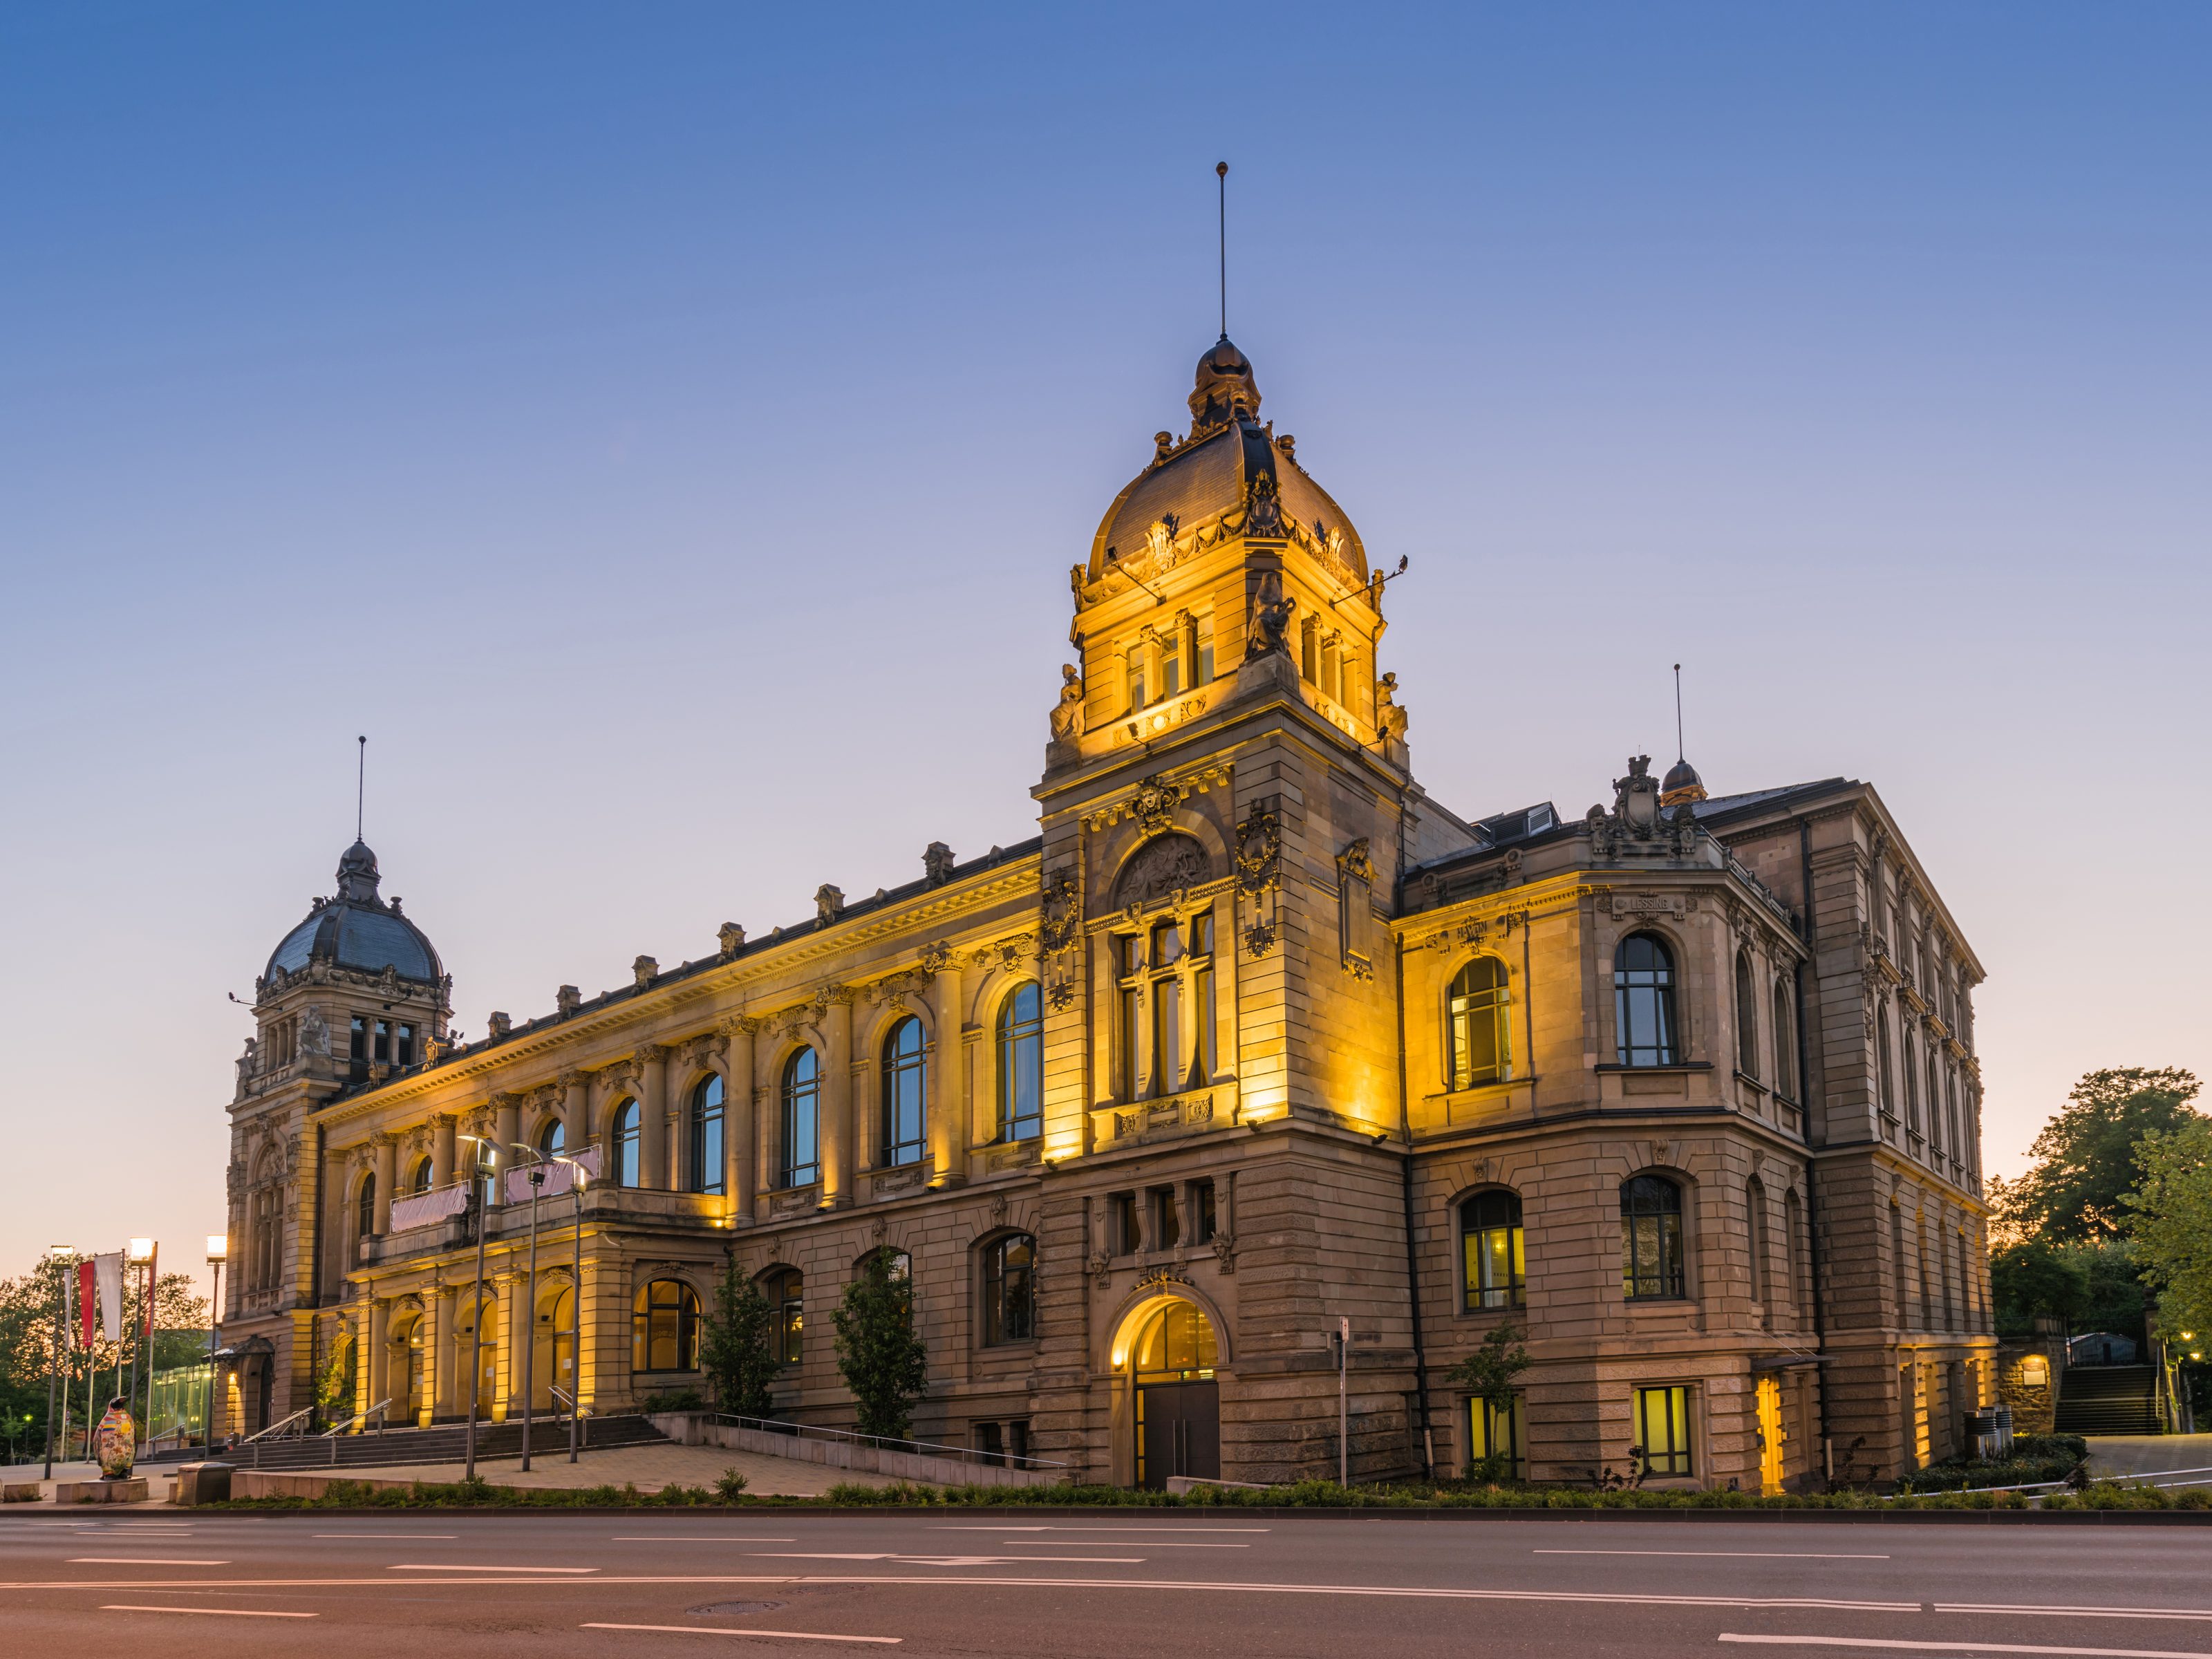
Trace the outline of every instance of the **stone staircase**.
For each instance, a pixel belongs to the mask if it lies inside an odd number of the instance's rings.
[[[2054,1426],[2058,1432],[2086,1435],[2154,1435],[2165,1429],[2156,1407],[2154,1368],[2148,1365],[2110,1365],[2106,1366],[2070,1366],[2063,1371]]]
[[[240,1468],[283,1471],[455,1463],[465,1457],[467,1425],[461,1423],[325,1437],[287,1438],[247,1443],[214,1455]],[[642,1414],[586,1418],[583,1445],[586,1451],[665,1442],[666,1437]],[[479,1461],[515,1457],[520,1454],[522,1425],[519,1420],[496,1424],[478,1423],[476,1454]],[[566,1454],[568,1430],[566,1419],[537,1419],[531,1428],[532,1456]]]

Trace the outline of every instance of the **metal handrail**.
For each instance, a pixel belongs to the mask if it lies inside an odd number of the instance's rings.
[[[577,1406],[574,1397],[556,1385],[549,1385],[549,1393],[552,1399],[568,1407],[565,1416],[579,1416]],[[558,1420],[565,1413],[556,1413],[555,1420]],[[591,1414],[586,1412],[580,1414],[587,1417]]]
[[[314,1409],[312,1406],[294,1413],[247,1437],[240,1444],[252,1443],[268,1438],[305,1437],[306,1424]]]
[[[348,1432],[373,1417],[380,1419],[380,1431],[389,1424],[385,1421],[388,1409],[393,1402],[390,1397],[369,1407],[343,1423],[324,1431],[322,1437],[331,1438]]]
[[[984,1467],[1003,1467],[1062,1471],[1071,1467],[1066,1463],[1006,1452],[990,1453],[976,1448],[949,1446],[909,1440],[896,1440],[837,1429],[714,1412],[695,1413],[741,1426],[800,1437],[813,1436],[894,1451],[948,1456]]]

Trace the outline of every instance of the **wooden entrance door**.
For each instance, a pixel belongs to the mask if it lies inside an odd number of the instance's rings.
[[[1139,1486],[1161,1489],[1170,1476],[1220,1479],[1218,1384],[1210,1380],[1144,1384],[1138,1390],[1139,1461]]]
[[[1783,1493],[1784,1469],[1784,1438],[1782,1421],[1781,1393],[1778,1379],[1770,1373],[1759,1378],[1756,1394],[1756,1410],[1760,1447],[1761,1489],[1764,1495],[1773,1496]]]

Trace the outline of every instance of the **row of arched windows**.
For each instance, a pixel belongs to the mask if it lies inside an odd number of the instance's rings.
[[[1646,1173],[1626,1179],[1618,1190],[1621,1237],[1621,1283],[1624,1297],[1632,1301],[1680,1299],[1687,1295],[1684,1197],[1680,1184],[1667,1176]],[[1509,1188],[1488,1188],[1469,1196],[1458,1205],[1462,1243],[1461,1306],[1468,1312],[1522,1306],[1525,1301],[1526,1261],[1522,1199]],[[1766,1267],[1765,1204],[1753,1182],[1753,1295],[1764,1303],[1771,1291]],[[1795,1194],[1787,1196],[1788,1236],[1794,1251],[1797,1224]]]
[[[1637,933],[1622,939],[1616,951],[1613,977],[1616,1050],[1619,1065],[1637,1067],[1678,1066],[1686,1060],[1677,1005],[1677,975],[1673,949],[1656,933]],[[1476,957],[1460,969],[1449,984],[1446,1000],[1447,1086],[1456,1091],[1507,1080],[1514,1075],[1508,969],[1503,961],[1487,955]],[[1778,1043],[1793,1042],[1794,1024],[1789,1021],[1784,982],[1777,981],[1774,1006]],[[1739,957],[1739,1008],[1747,991],[1748,960]],[[1755,1030],[1749,1039],[1754,1057],[1749,1070],[1756,1076]]]
[[[1757,975],[1748,952],[1738,951],[1735,966],[1735,994],[1737,1034],[1736,1070],[1754,1081],[1763,1080]],[[1797,1061],[1792,981],[1777,975],[1770,984],[1768,999],[1774,1052],[1773,1089],[1785,1098],[1795,1098],[1797,1090]]]
[[[699,1368],[703,1320],[701,1299],[693,1287],[678,1279],[657,1279],[641,1287],[634,1301],[632,1367],[638,1373],[694,1372]],[[1013,1232],[990,1241],[981,1251],[977,1331],[981,1346],[1030,1342],[1036,1334],[1036,1241],[1031,1235]],[[757,1282],[769,1309],[769,1345],[772,1357],[781,1366],[797,1366],[804,1358],[805,1277],[799,1268],[779,1266],[763,1273]],[[885,1249],[893,1279],[911,1283],[911,1261],[906,1253]]]

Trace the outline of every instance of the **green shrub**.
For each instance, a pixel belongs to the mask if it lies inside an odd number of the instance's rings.
[[[748,1477],[733,1468],[726,1469],[715,1480],[715,1494],[725,1504],[735,1503],[746,1491],[750,1484]]]

